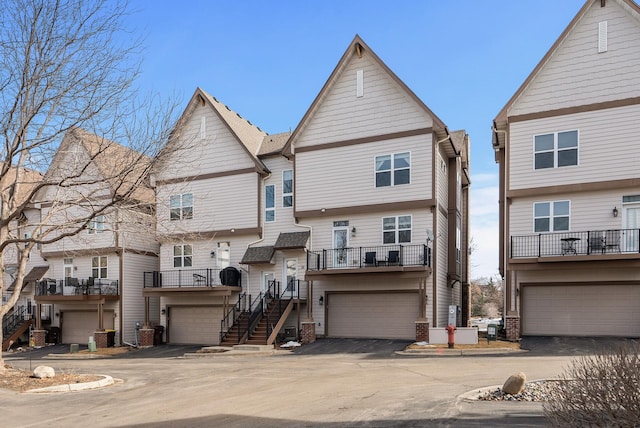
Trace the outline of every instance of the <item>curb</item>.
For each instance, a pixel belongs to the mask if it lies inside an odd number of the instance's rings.
[[[416,356],[414,355],[437,356],[461,356],[484,355],[501,355],[519,353],[524,353],[528,352],[527,350],[508,348],[490,348],[484,349],[480,348],[476,349],[434,348],[432,349],[413,349],[394,352],[399,355],[409,355]]]
[[[29,390],[24,393],[39,393],[62,392],[68,392],[85,390],[90,389],[94,389],[111,385],[115,383],[113,377],[106,375],[97,375],[104,377],[101,379],[96,381],[72,384],[66,384],[47,387]]]

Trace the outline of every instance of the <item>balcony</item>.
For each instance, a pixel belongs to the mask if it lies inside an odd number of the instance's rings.
[[[223,269],[181,269],[162,271],[144,272],[144,288],[196,288],[209,287],[232,286],[241,287],[241,276],[240,271],[232,267],[228,267]]]
[[[421,245],[392,245],[373,247],[364,247],[328,249],[307,252],[307,271],[348,270],[356,270],[365,269],[369,272],[377,270],[381,271],[398,270],[409,267],[425,268],[431,266],[431,248],[423,244]]]
[[[608,230],[597,230],[570,232],[549,233],[529,235],[510,236],[510,258],[514,259],[521,258],[535,258],[559,256],[595,256],[623,254],[640,254],[640,229],[610,229]]]
[[[119,296],[119,284],[117,280],[102,278],[95,278],[81,279],[72,277],[59,280],[49,278],[45,278],[37,282],[35,289],[35,295],[40,297],[47,296]]]

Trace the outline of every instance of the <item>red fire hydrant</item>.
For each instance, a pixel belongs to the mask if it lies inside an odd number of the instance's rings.
[[[455,332],[457,329],[454,325],[450,324],[446,328],[448,335],[448,348],[454,348],[454,336]]]

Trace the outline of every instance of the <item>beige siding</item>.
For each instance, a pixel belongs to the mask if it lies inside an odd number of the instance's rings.
[[[608,191],[606,192],[597,192],[573,194],[562,194],[545,197],[533,198],[517,198],[509,206],[510,230],[511,235],[526,235],[534,233],[533,212],[533,204],[537,202],[544,202],[570,200],[570,230],[576,231],[618,229],[623,228],[622,216],[613,217],[612,212],[613,206],[622,212],[621,206],[622,196],[620,191]]]
[[[120,239],[119,246],[124,248],[157,253],[159,250],[159,245],[155,238],[155,216],[133,211],[120,211]]]
[[[447,249],[449,241],[447,231],[447,219],[440,211],[437,216],[438,220],[438,234],[434,243],[437,247],[437,256],[434,274],[437,282],[437,301],[436,306],[437,320],[431,322],[433,327],[446,327],[448,319],[448,306],[455,303],[452,300],[452,292],[447,283],[448,255]],[[431,319],[431,312],[426,315]]]
[[[177,151],[172,155],[170,160],[164,165],[162,170],[157,172],[157,180],[174,179],[178,177],[188,177],[197,175],[255,167],[255,165],[251,157],[216,114],[209,106],[198,106],[191,115],[181,132]],[[207,131],[205,141],[200,138],[201,116],[206,116]]]
[[[230,264],[237,267],[249,243],[257,240],[259,236],[255,235],[247,236],[229,237],[215,237],[208,240],[193,240],[185,239],[184,241],[176,242],[162,243],[160,251],[160,270],[173,270],[173,246],[180,244],[187,244],[192,246],[193,254],[193,267],[186,269],[217,269],[217,258],[211,256],[211,251],[216,251],[219,242],[228,242],[230,245]],[[243,284],[245,279],[243,274]]]
[[[525,93],[508,112],[510,116],[606,101],[640,96],[640,75],[638,71],[640,64],[640,27],[637,20],[620,7],[619,1],[606,1],[606,7],[602,8],[599,2],[594,2],[589,10],[577,24],[544,68],[529,85]],[[608,52],[598,54],[598,22],[608,21]]]
[[[637,177],[636,168],[629,168],[629,159],[636,159],[640,157],[640,145],[629,143],[635,141],[640,133],[640,105],[625,107],[515,123],[511,125],[509,152],[510,178],[509,183],[510,189],[517,189],[566,184],[584,183],[633,178]],[[569,130],[579,130],[578,159],[578,166],[572,166],[534,170],[534,135]]]
[[[159,187],[157,193],[157,232],[162,235],[164,234],[248,228],[258,227],[258,176],[254,172],[245,174],[226,176]],[[189,193],[193,194],[193,219],[171,221],[169,215],[170,199],[172,195],[184,194]]]
[[[121,297],[123,305],[123,312],[119,321],[122,322],[122,337],[125,342],[133,343],[135,339],[135,322],[145,322],[144,314],[145,302],[143,295],[143,272],[158,270],[159,264],[158,257],[147,256],[125,252],[123,259],[123,282],[120,287]],[[150,307],[152,311],[150,319],[159,320],[157,305]]]
[[[70,256],[67,256],[73,259],[74,273],[74,277],[81,279],[86,279],[90,277],[92,273],[92,256]],[[64,260],[62,257],[48,258],[49,269],[46,275],[48,277],[59,280],[64,278]],[[107,257],[107,271],[108,279],[116,280],[119,279],[120,271],[119,267],[118,256],[114,253],[99,254]]]
[[[300,153],[296,155],[296,210],[300,211],[326,208],[406,201],[431,198],[431,170],[424,166],[431,165],[431,134],[423,135],[349,146],[332,149]],[[375,183],[375,156],[406,152],[411,152],[411,184],[376,188]]]
[[[314,113],[296,143],[296,147],[305,147],[335,141],[341,141],[368,136],[372,136],[432,126],[432,120],[420,106],[406,94],[404,90],[365,52],[362,58],[352,56]],[[364,70],[364,96],[356,97],[356,70]]]

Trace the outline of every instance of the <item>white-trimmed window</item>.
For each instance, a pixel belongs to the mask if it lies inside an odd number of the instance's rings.
[[[411,166],[410,152],[392,154],[375,156],[375,187],[383,187],[401,185],[410,183],[410,164]]]
[[[293,170],[283,170],[283,180],[282,193],[283,191],[282,200],[282,204],[284,208],[293,206]]]
[[[173,250],[173,257],[174,261],[173,263],[174,267],[191,267],[193,264],[193,254],[191,245],[185,244],[179,245],[174,245]]]
[[[534,136],[534,169],[540,169],[555,168],[567,166],[573,166],[578,164],[578,145],[579,135],[578,130],[565,131],[538,135]]]
[[[411,243],[412,225],[412,218],[409,214],[404,216],[386,217],[382,218],[383,228],[383,243],[386,244]]]
[[[534,232],[539,233],[561,231],[568,231],[570,226],[570,201],[553,201],[551,202],[542,202],[534,203]]]
[[[104,215],[101,215],[97,216],[89,222],[88,230],[88,234],[92,234],[103,233],[105,226],[105,217]]]
[[[273,222],[276,220],[275,203],[275,185],[265,185],[265,222]]]
[[[170,218],[173,222],[173,220],[178,220],[193,219],[193,194],[189,193],[185,194],[173,195],[170,198]]]
[[[97,256],[92,258],[92,278],[108,278],[108,256]]]
[[[218,269],[223,269],[230,266],[230,242],[218,242],[217,245],[216,255],[217,259],[217,265]]]

